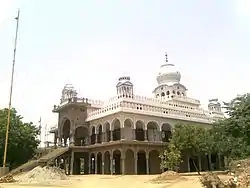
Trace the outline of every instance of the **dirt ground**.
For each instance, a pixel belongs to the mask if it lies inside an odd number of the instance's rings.
[[[143,176],[128,176],[130,175],[122,176],[117,176],[95,175],[87,175],[85,176],[70,176],[68,180],[62,180],[58,181],[48,184],[40,185],[42,184],[22,184],[18,183],[4,184],[0,184],[0,188],[26,188],[30,187],[35,188],[50,188],[63,187],[68,188],[72,187],[77,188],[87,187],[96,188],[102,187],[103,188],[157,188],[179,188],[183,187],[188,188],[203,188],[199,182],[198,176],[191,176],[181,177],[177,179],[171,180],[166,181],[168,182],[152,182],[151,180],[157,176],[150,175],[152,176],[147,175]]]

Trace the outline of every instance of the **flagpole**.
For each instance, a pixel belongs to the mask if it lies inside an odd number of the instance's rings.
[[[40,115],[39,124],[40,138],[40,147],[42,147],[42,132],[41,127],[42,129],[42,123],[41,122],[42,120]]]
[[[11,108],[12,97],[13,85],[15,63],[16,50],[17,42],[17,38],[19,22],[19,16],[20,10],[18,10],[18,14],[16,18],[15,19],[17,20],[16,29],[15,39],[14,48],[13,60],[12,67],[11,81],[10,90],[9,100],[8,113],[6,129],[6,131],[5,146],[4,151],[3,166],[5,169],[6,165],[7,152],[8,144],[9,130],[10,124]]]

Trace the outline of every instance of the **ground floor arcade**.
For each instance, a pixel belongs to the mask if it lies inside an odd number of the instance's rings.
[[[160,167],[160,160],[159,156],[162,151],[164,147],[160,144],[156,145],[140,144],[123,143],[119,142],[114,143],[100,146],[91,146],[87,147],[81,146],[72,146],[69,151],[67,155],[62,156],[56,161],[63,161],[62,169],[63,167],[65,169],[67,174],[75,174],[73,175],[82,174],[135,174],[158,174],[164,171]],[[211,168],[214,170],[219,170],[222,166],[221,159],[216,155],[207,155],[191,156],[187,154],[182,157],[183,162],[181,163],[179,171],[182,172],[194,172],[198,170],[201,171],[211,170]]]

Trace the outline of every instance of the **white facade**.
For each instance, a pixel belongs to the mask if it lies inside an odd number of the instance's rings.
[[[166,55],[166,63],[160,66],[159,74],[156,77],[158,84],[153,91],[153,97],[141,96],[134,94],[133,85],[129,76],[124,76],[120,77],[116,86],[117,88],[117,94],[106,102],[98,100],[91,100],[77,97],[77,94],[72,86],[66,87],[62,93],[61,103],[60,106],[68,103],[69,96],[73,95],[71,100],[78,103],[84,102],[85,103],[89,103],[93,108],[87,112],[87,116],[85,121],[90,123],[99,119],[103,119],[111,115],[117,114],[121,112],[144,116],[153,116],[160,119],[164,118],[168,119],[199,123],[209,124],[213,123],[216,119],[224,117],[219,101],[211,100],[207,110],[200,107],[201,105],[199,100],[195,99],[189,98],[187,94],[187,89],[181,82],[181,74],[175,66],[174,64],[169,64]],[[68,91],[72,89],[72,92]]]

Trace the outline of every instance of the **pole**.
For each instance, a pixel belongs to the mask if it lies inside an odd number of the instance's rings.
[[[17,38],[19,22],[19,16],[20,10],[18,10],[18,14],[16,18],[15,18],[17,21],[16,27],[16,31],[14,47],[14,51],[12,67],[12,71],[11,80],[10,91],[9,100],[8,113],[6,129],[6,133],[5,144],[4,152],[3,167],[6,167],[7,150],[8,146],[8,142],[9,130],[10,124],[11,108],[12,97],[13,85],[14,74],[15,62],[16,50],[17,42]]]
[[[39,124],[40,138],[40,147],[42,147],[42,129],[41,131],[42,126],[41,122],[42,120],[40,115]]]

